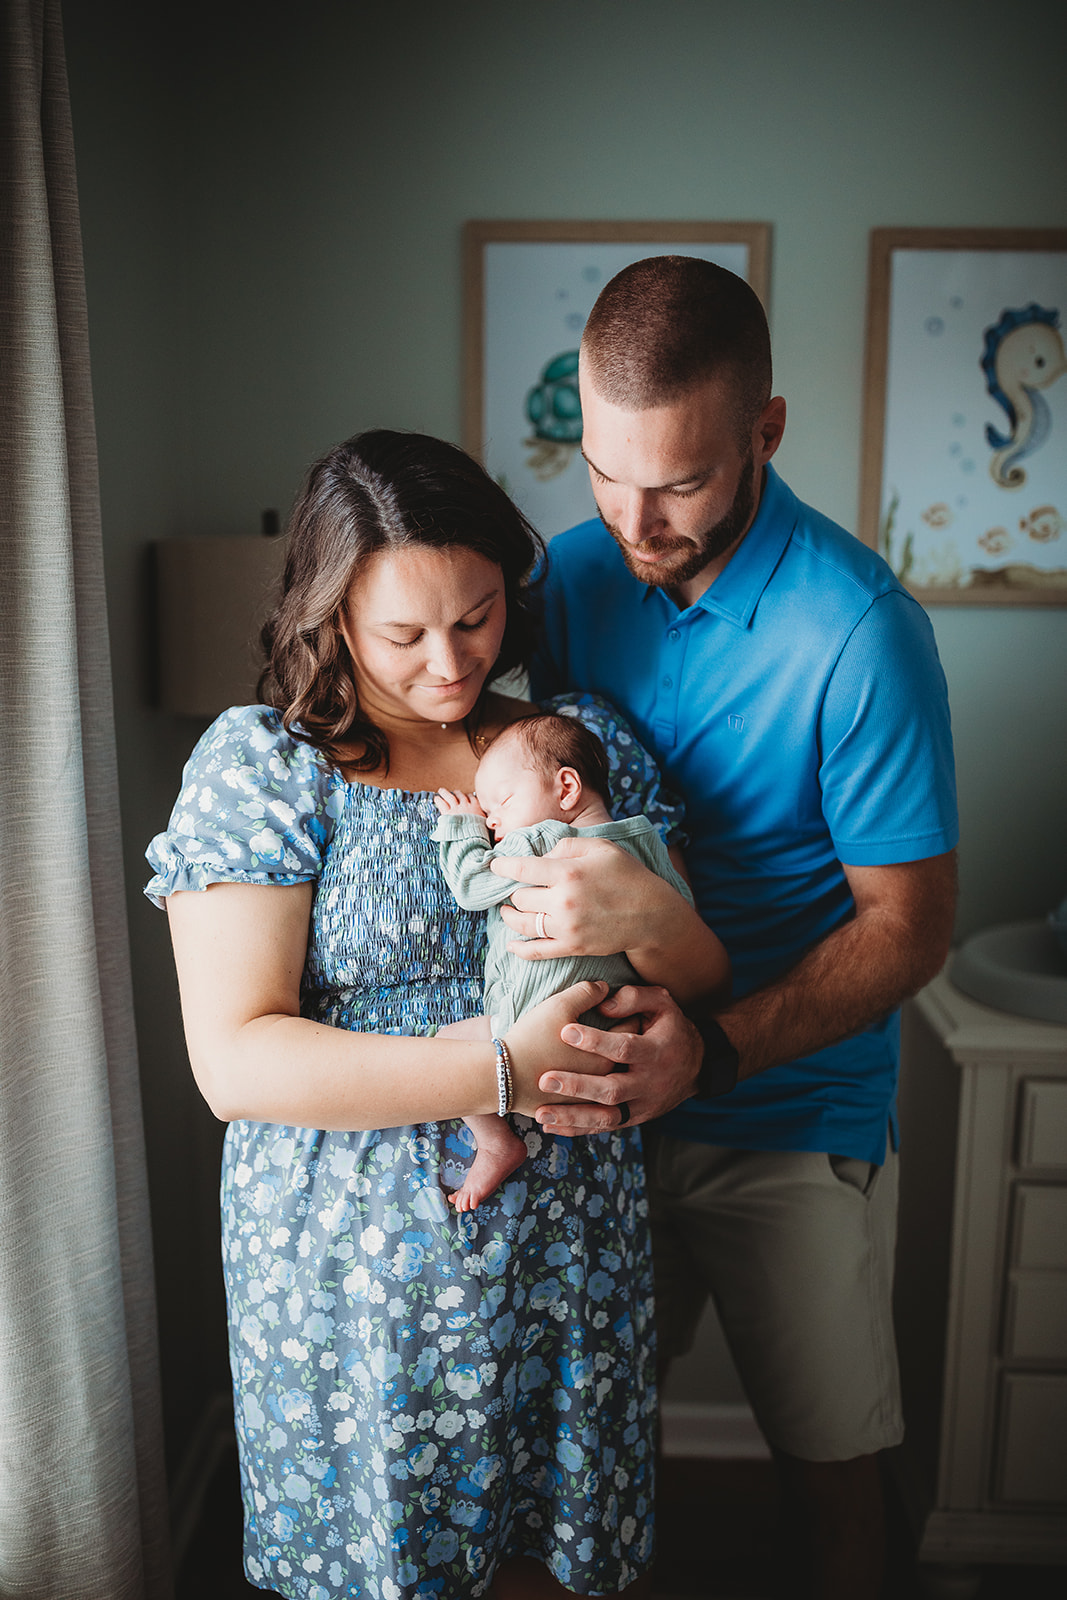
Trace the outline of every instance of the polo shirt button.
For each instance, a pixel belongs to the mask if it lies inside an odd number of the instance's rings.
[[[673,679],[669,676],[665,676],[662,681],[662,686],[667,689],[672,688]]]
[[[677,642],[680,637],[679,629],[673,628],[668,632],[668,637],[671,642]]]

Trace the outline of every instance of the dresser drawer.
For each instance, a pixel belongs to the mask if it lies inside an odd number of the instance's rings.
[[[995,1496],[1004,1502],[1067,1505],[1067,1375],[1006,1374],[1002,1384],[1000,1443]]]
[[[1029,1080],[1022,1085],[1018,1137],[1018,1163],[1022,1167],[1067,1168],[1067,1082],[1060,1080]]]
[[[1010,1360],[1056,1361],[1067,1367],[1067,1272],[1022,1272],[1009,1283],[1005,1337],[1005,1355]]]
[[[1015,1191],[1015,1211],[1012,1237],[1011,1266],[1024,1269],[1067,1269],[1067,1185],[1017,1184]]]

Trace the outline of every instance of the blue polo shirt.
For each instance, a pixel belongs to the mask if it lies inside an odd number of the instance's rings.
[[[685,802],[690,843],[685,852],[699,910],[730,952],[736,996],[776,978],[855,909],[841,865],[886,865],[928,858],[954,848],[958,834],[947,690],[929,619],[877,554],[797,498],[768,466],[756,519],[725,569],[694,605],[680,611],[666,593],[632,578],[603,524],[594,519],[558,537],[549,546],[544,644],[532,674],[535,695],[577,690],[599,691],[627,716]],[[898,1014],[893,1013],[856,1037],[757,1075],[716,1101],[690,1100],[663,1119],[664,1130],[689,1139],[739,1148],[820,1150],[881,1163],[893,1116],[899,1049]]]

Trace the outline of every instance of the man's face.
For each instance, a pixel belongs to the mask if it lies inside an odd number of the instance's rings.
[[[758,503],[763,465],[776,450],[784,422],[784,402],[772,401],[742,444],[732,396],[723,380],[714,380],[665,405],[636,411],[625,410],[601,398],[583,367],[581,382],[584,454],[601,517],[618,544],[630,571],[642,582],[679,590],[690,605],[710,584],[753,519]]]

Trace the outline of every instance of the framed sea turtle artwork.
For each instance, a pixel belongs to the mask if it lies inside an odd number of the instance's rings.
[[[1067,229],[912,229],[873,229],[870,252],[861,517],[861,535],[884,555],[902,582],[926,604],[1067,605]]]
[[[683,254],[709,259],[743,276],[767,304],[771,226],[766,223],[469,221],[464,230],[464,442],[546,538],[597,514],[580,446],[582,427],[577,375],[579,345],[585,321],[602,287],[623,267],[650,255]]]

